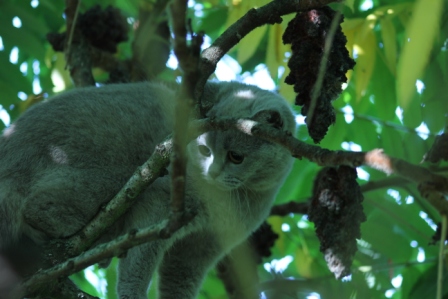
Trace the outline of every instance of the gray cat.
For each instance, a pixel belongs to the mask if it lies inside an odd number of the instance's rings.
[[[156,144],[162,141],[173,129],[175,91],[159,83],[138,83],[77,89],[64,93],[31,108],[4,132],[0,139],[0,250],[13,261],[10,253],[21,248],[26,252],[27,244],[39,246],[52,239],[68,237],[79,231],[119,190],[137,167],[149,157]],[[276,193],[290,170],[293,160],[289,152],[280,146],[239,132],[230,131],[214,131],[203,134],[189,144],[187,149],[189,160],[187,167],[186,207],[198,211],[192,222],[175,233],[172,238],[148,243],[131,249],[119,264],[118,294],[120,298],[146,298],[148,286],[155,269],[159,271],[159,298],[195,298],[205,274],[221,258],[256,229],[267,216]],[[252,86],[232,82],[228,83],[207,83],[203,96],[214,102],[213,108],[207,113],[208,117],[254,118],[267,112],[270,116],[261,120],[283,130],[293,131],[295,127],[293,113],[284,99],[275,94]],[[134,228],[142,228],[159,223],[168,217],[170,209],[170,176],[165,176],[155,181],[139,198],[134,206],[102,237],[102,241],[109,240]]]

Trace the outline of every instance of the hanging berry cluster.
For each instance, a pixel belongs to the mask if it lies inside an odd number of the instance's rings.
[[[341,166],[337,168],[327,167],[322,169],[316,177],[313,188],[313,195],[308,214],[308,219],[315,223],[316,234],[320,242],[320,251],[324,254],[328,267],[338,280],[339,279],[350,274],[350,268],[357,249],[357,244],[356,239],[361,238],[360,224],[366,220],[362,207],[363,195],[356,181],[357,176],[356,169],[346,166]]]
[[[328,7],[318,8],[299,13],[289,23],[283,37],[283,44],[291,44],[292,55],[288,63],[290,73],[285,80],[286,84],[294,85],[294,90],[297,94],[295,101],[296,105],[302,106],[302,115],[307,116],[306,121],[309,133],[316,144],[324,138],[329,126],[335,122],[335,113],[330,101],[337,99],[342,90],[341,84],[347,81],[346,72],[354,67],[355,63],[350,57],[345,45],[347,41],[345,36],[342,32],[340,24],[335,32],[327,61],[323,79],[321,86],[315,91],[318,75],[324,52],[326,41],[329,37],[330,27],[336,12]],[[311,104],[313,92],[317,95],[315,102]],[[344,20],[341,16],[339,23]]]

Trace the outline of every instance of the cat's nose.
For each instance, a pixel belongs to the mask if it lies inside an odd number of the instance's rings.
[[[216,178],[219,174],[219,171],[216,169],[209,169],[209,173],[210,177],[213,177],[211,178],[216,179]]]
[[[208,174],[212,179],[216,179],[216,177],[220,174],[221,170],[221,165],[220,165],[214,161],[210,166],[208,170]]]

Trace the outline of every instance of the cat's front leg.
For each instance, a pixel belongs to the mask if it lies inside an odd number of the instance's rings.
[[[125,257],[120,259],[118,270],[118,278],[117,291],[120,299],[147,299],[147,291],[154,271],[162,258],[166,241],[154,241],[129,249]]]
[[[170,250],[166,252],[159,268],[159,273],[160,277],[159,284],[159,299],[169,299],[174,298],[191,299],[196,298],[204,278],[208,271],[222,255],[218,245],[214,237],[211,233],[199,232],[195,232],[174,243]]]

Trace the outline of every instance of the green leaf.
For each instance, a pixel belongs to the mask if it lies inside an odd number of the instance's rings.
[[[228,9],[224,5],[220,7],[215,7],[204,11],[204,16],[197,19],[197,24],[195,30],[199,31],[203,31],[209,36],[213,39],[217,38],[227,19],[228,15]]]
[[[397,72],[397,95],[400,106],[406,109],[410,102],[415,91],[415,81],[422,75],[423,71],[427,64],[434,40],[438,34],[440,20],[443,9],[443,0],[434,0],[430,1],[424,0],[417,0],[414,6],[412,19],[407,29],[406,39],[399,61]]]
[[[421,97],[419,94],[415,93],[411,96],[411,98],[408,102],[406,107],[404,108],[403,109],[403,124],[407,127],[411,128],[415,128],[419,126],[423,120],[422,117]]]
[[[16,97],[18,91],[22,91],[29,94],[32,93],[31,84],[26,78],[20,71],[18,65],[15,65],[9,62],[9,58],[6,52],[0,52],[0,66],[1,64],[0,73],[0,81],[10,86],[10,88],[16,90]]]
[[[419,136],[415,133],[407,133],[404,137],[403,141],[405,153],[406,153],[404,157],[407,161],[411,163],[418,164],[423,160],[423,156],[426,152],[426,150],[425,141]]]
[[[394,157],[403,157],[404,155],[403,144],[401,135],[394,129],[389,127],[383,127],[383,129],[380,136],[380,140],[383,150],[384,148],[385,153]]]
[[[431,132],[437,133],[444,129],[445,125],[447,124],[448,116],[448,102],[446,98],[438,98],[431,101],[426,102],[422,108],[423,120],[428,127]]]
[[[95,296],[100,296],[100,295],[94,286],[85,278],[84,271],[80,271],[80,272],[74,274],[70,276],[70,278],[80,289],[89,294]]]
[[[33,13],[31,6],[21,6],[14,4],[10,2],[1,2],[0,9],[5,16],[14,17],[16,16],[19,17],[22,23],[22,27],[19,29],[25,29],[38,35],[43,36],[47,34],[49,30],[44,18],[42,18]]]
[[[397,58],[397,50],[396,31],[392,21],[390,18],[380,18],[381,33],[384,50],[388,66],[391,72],[391,73],[395,74]]]
[[[374,49],[377,47],[377,43],[375,33],[373,32],[374,20],[368,20],[366,19],[362,27],[359,28],[355,34],[354,40],[355,50],[357,50],[358,54],[354,71],[356,78],[356,97],[358,101],[365,93],[365,92],[370,82],[373,71],[375,64],[376,53]]]
[[[409,299],[434,298],[436,298],[436,293],[438,277],[437,272],[437,263],[434,263],[433,266],[426,271],[425,272],[414,285],[409,295]],[[445,269],[443,276],[442,285],[444,286],[448,285],[448,273]],[[448,294],[448,288],[444,287],[442,295],[444,296]]]
[[[377,59],[375,69],[370,86],[369,92],[374,96],[374,102],[375,114],[382,120],[389,121],[395,119],[395,111],[397,107],[397,103],[395,95],[396,94],[395,87],[395,78],[389,69],[381,59]],[[365,101],[367,99],[361,99]]]
[[[22,51],[35,58],[42,61],[44,60],[46,50],[44,45],[45,41],[44,37],[39,38],[32,32],[24,28],[16,28],[6,22],[6,21],[0,10],[0,36],[2,36],[5,46],[11,47],[16,46],[19,48],[19,52]]]

